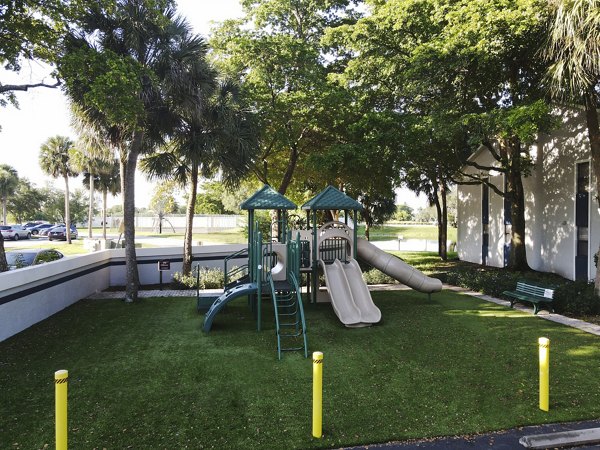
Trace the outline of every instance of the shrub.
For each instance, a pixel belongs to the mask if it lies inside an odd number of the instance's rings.
[[[390,284],[397,283],[395,280],[382,272],[376,269],[370,269],[370,270],[363,272],[363,278],[366,283],[370,285],[373,284]]]
[[[583,281],[570,281],[558,287],[555,291],[554,295],[553,306],[557,313],[576,315],[594,315],[600,313],[600,298],[595,295],[594,290],[594,284]]]
[[[200,284],[199,289],[222,289],[224,286],[224,276],[222,270],[215,268],[208,268],[200,267]],[[195,271],[191,274],[186,276],[181,273],[177,272],[174,275],[172,284],[175,289],[196,289],[196,284],[197,280]]]
[[[177,271],[173,276],[172,285],[174,289],[196,289],[196,278],[195,274],[185,275]]]
[[[462,287],[489,295],[499,297],[504,290],[512,290],[515,288],[517,279],[521,277],[521,273],[502,270],[478,268],[462,268],[448,272],[439,277],[446,283]]]
[[[200,268],[200,289],[224,289],[224,274],[222,270],[215,268],[211,269],[209,268]]]

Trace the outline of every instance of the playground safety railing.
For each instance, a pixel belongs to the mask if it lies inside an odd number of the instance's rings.
[[[337,259],[343,262],[348,262],[349,258],[348,257],[347,240],[337,237],[334,237],[323,240],[319,247],[319,258],[326,263],[330,263]]]
[[[239,266],[233,266],[230,270],[228,267],[230,261],[239,258],[248,257],[248,249],[242,249],[224,258],[224,286],[228,286],[231,281],[229,280],[236,280],[245,276],[248,275],[248,264],[243,264]]]

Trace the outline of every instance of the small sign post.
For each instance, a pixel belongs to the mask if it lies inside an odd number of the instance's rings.
[[[163,279],[162,274],[163,276],[163,271],[168,270],[170,270],[170,261],[168,260],[159,260],[158,263],[159,278],[160,288],[161,292],[163,289]]]

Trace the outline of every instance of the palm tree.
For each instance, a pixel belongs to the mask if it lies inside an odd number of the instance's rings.
[[[18,185],[19,180],[17,172],[13,167],[5,164],[0,164],[0,198],[2,202],[2,223],[7,224],[7,205],[8,197],[14,193]],[[7,271],[8,267],[5,254],[4,241],[2,234],[0,232],[0,272]]]
[[[17,171],[12,167],[8,165],[4,164],[0,164],[0,199],[2,202],[2,223],[6,225],[7,223],[7,205],[8,197],[14,193],[18,185],[19,180]]]
[[[178,68],[186,61],[197,60],[198,40],[191,35],[189,24],[177,17],[171,1],[157,2],[150,0],[118,0],[112,9],[103,9],[101,5],[91,5],[82,18],[82,26],[66,39],[66,51],[60,68],[68,95],[85,114],[96,129],[119,151],[126,245],[126,302],[136,301],[139,284],[136,258],[134,221],[135,205],[134,193],[135,173],[139,156],[154,151],[173,131],[177,123],[166,102],[172,83],[168,80],[178,78]]]
[[[102,193],[103,202],[102,203],[102,238],[106,241],[107,197],[109,193],[113,196],[115,196],[121,192],[120,165],[118,159],[114,159],[110,162],[104,162],[95,175],[95,184]],[[90,174],[84,174],[84,182],[86,177]]]
[[[88,187],[89,191],[88,222],[88,238],[93,238],[92,226],[94,210],[94,198],[95,182],[97,177],[102,170],[107,170],[112,158],[111,150],[99,140],[90,128],[85,128],[80,130],[81,134],[78,142],[76,151],[73,154],[73,166],[84,175],[84,184]]]
[[[244,108],[237,85],[229,80],[216,84],[216,89],[210,89],[210,83],[203,83],[197,86],[199,93],[197,97],[203,100],[196,104],[190,104],[185,108],[179,108],[181,125],[170,144],[161,151],[142,159],[141,168],[152,178],[175,180],[178,184],[189,189],[186,211],[186,224],[182,273],[187,274],[191,273],[192,257],[192,233],[198,183],[200,175],[206,178],[220,174],[223,182],[229,186],[234,186],[249,172],[252,159],[255,155],[258,147],[253,127],[249,119],[250,115]]]
[[[549,38],[545,51],[546,58],[552,62],[549,72],[552,92],[555,97],[584,105],[593,166],[596,180],[596,198],[600,208],[600,120],[598,114],[600,103],[599,91],[600,85],[600,0],[548,0],[553,10],[553,19],[550,26]],[[600,264],[597,264],[595,287],[596,295],[600,296]]]
[[[65,222],[67,243],[71,244],[71,235],[70,228],[71,224],[69,206],[69,177],[76,177],[78,174],[71,161],[71,154],[73,150],[73,143],[68,137],[60,136],[50,137],[41,147],[39,159],[40,166],[45,173],[55,178],[63,177],[65,185]]]

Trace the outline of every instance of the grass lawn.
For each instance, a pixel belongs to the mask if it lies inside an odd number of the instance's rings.
[[[400,234],[405,239],[416,239],[437,241],[438,237],[437,225],[404,225],[400,224],[386,223],[385,225],[372,227],[370,231],[370,241],[395,240]],[[456,242],[457,236],[457,229],[452,227],[448,227],[448,240]],[[359,225],[358,232],[359,237],[364,237],[365,229],[364,225]]]
[[[294,352],[277,361],[271,308],[264,303],[266,330],[258,334],[244,299],[236,300],[215,321],[211,334],[200,333],[202,317],[195,312],[195,298],[145,299],[131,306],[115,300],[83,301],[0,344],[0,382],[3,387],[0,415],[0,448],[29,449],[53,446],[53,372],[59,369],[69,369],[69,443],[71,448],[147,448],[292,449],[325,448],[444,435],[469,434],[530,424],[597,418],[600,414],[600,338],[520,312],[450,292],[428,296],[410,291],[374,292],[373,298],[382,311],[384,322],[368,329],[344,329],[327,303],[306,307],[310,350],[324,352],[324,439],[311,439],[311,361]],[[551,410],[547,413],[538,410],[537,337],[546,336],[551,340]]]
[[[41,249],[55,249],[68,256],[83,254],[90,252],[82,246],[84,242],[82,238],[76,240],[72,240],[71,246],[62,241],[58,243],[54,241],[40,240],[35,247]],[[34,248],[29,245],[21,245],[17,245],[4,249],[7,251],[21,250]]]

